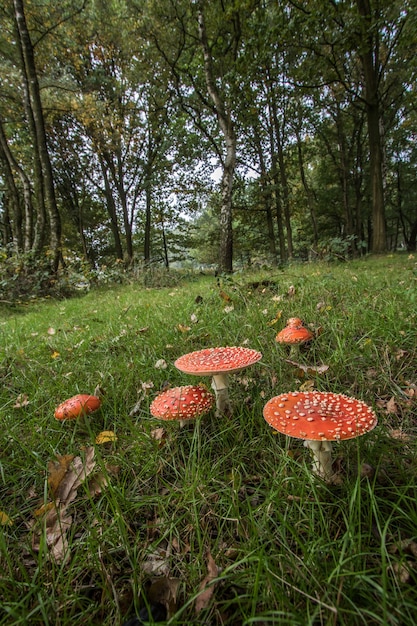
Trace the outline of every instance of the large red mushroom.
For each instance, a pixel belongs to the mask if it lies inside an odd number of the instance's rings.
[[[275,397],[268,401],[264,408],[263,413],[265,420],[276,430],[289,436],[305,440],[304,445],[311,449],[314,457],[313,470],[316,474],[329,482],[333,474],[332,467],[332,441],[338,441],[356,438],[372,430],[377,425],[377,418],[373,410],[363,402],[354,398],[341,394],[314,391],[312,392],[300,392],[284,393]]]
[[[229,374],[233,372],[237,372],[257,362],[262,358],[262,354],[255,350],[244,347],[219,347],[215,348],[209,348],[189,353],[178,358],[174,364],[178,369],[188,374],[200,376],[212,376],[212,388],[214,389],[216,397],[216,415],[228,414],[230,415],[232,411],[228,392]]]
[[[157,396],[150,405],[150,411],[152,416],[163,420],[179,420],[182,427],[187,420],[196,418],[210,411],[214,403],[214,396],[204,386],[200,385],[195,386],[187,385],[168,389]]]

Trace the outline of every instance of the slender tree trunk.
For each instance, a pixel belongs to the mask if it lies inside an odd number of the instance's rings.
[[[315,202],[312,189],[311,189],[306,177],[304,163],[302,148],[302,144],[299,127],[298,124],[295,131],[297,143],[297,151],[299,170],[301,179],[306,196],[313,230],[313,243],[316,248],[318,243],[319,237],[315,207]]]
[[[10,156],[5,138],[1,124],[0,125],[0,159],[3,163],[4,181],[6,190],[3,195],[4,213],[7,209],[9,220],[11,215],[11,224],[10,224],[12,236],[14,252],[16,254],[22,253],[23,245],[22,220],[22,213],[20,205],[20,201],[19,192],[15,182],[10,160]],[[5,246],[8,242],[7,231],[5,230],[4,240]]]
[[[265,210],[268,235],[269,250],[271,257],[272,263],[275,267],[278,263],[278,262],[274,224],[272,209],[271,194],[268,183],[268,175],[266,170],[266,166],[259,134],[257,129],[255,129],[255,143],[259,161],[261,174],[260,177],[260,187]]]
[[[56,201],[52,169],[48,151],[45,124],[41,100],[33,47],[26,22],[23,0],[13,0],[17,27],[21,49],[28,89],[29,103],[33,116],[34,128],[36,136],[37,158],[39,159],[41,171],[41,183],[46,211],[49,218],[49,243],[53,261],[53,270],[57,271],[61,255],[61,223]]]
[[[214,105],[220,128],[224,136],[226,148],[226,152],[223,164],[223,172],[221,182],[220,240],[219,259],[219,271],[231,273],[233,269],[233,240],[232,217],[232,191],[236,160],[236,138],[233,120],[230,113],[227,109],[216,84],[210,48],[208,41],[204,16],[204,1],[198,0],[198,26],[200,42],[203,53],[206,84],[209,95]]]
[[[278,158],[276,150],[276,140],[274,131],[273,117],[269,91],[268,93],[268,131],[269,145],[271,160],[271,172],[270,176],[272,184],[271,187],[271,196],[275,209],[275,213],[277,225],[279,249],[281,262],[285,262],[288,258],[285,243],[285,238],[282,205],[280,193],[280,189],[278,167]],[[270,89],[270,81],[268,81],[268,89]]]
[[[363,21],[363,30],[364,48],[360,55],[364,78],[370,162],[370,171],[372,206],[372,253],[383,253],[387,250],[383,176],[383,156],[382,139],[380,129],[381,116],[379,100],[379,89],[378,85],[379,75],[379,53],[378,43],[374,41],[375,26],[372,19],[370,0],[356,0],[359,13]]]
[[[33,237],[33,226],[34,210],[32,202],[32,192],[29,179],[24,171],[17,162],[10,149],[0,120],[0,151],[3,153],[5,161],[7,162],[11,172],[15,171],[20,179],[23,191],[23,216],[18,217],[22,220],[23,224],[21,228],[21,241],[20,245],[24,252],[28,252],[32,249]],[[18,190],[16,186],[17,197],[20,201]],[[13,183],[14,185],[14,176]]]
[[[123,214],[123,220],[125,233],[125,237],[127,261],[131,263],[133,259],[132,225],[129,219],[129,214],[127,200],[127,196],[125,188],[123,171],[120,152],[117,153],[117,186]]]
[[[123,251],[119,229],[115,202],[113,196],[106,165],[101,155],[99,155],[99,159],[103,177],[105,189],[106,206],[110,221],[110,226],[113,236],[116,258],[122,260],[123,258]]]
[[[145,167],[145,176],[144,180],[145,194],[145,217],[144,240],[144,260],[145,266],[149,266],[151,258],[151,237],[152,215],[152,169],[153,154],[152,145],[152,133],[148,131],[147,159]]]
[[[349,170],[346,146],[346,138],[342,116],[339,102],[336,101],[336,109],[335,120],[339,151],[339,177],[342,193],[342,203],[344,215],[345,227],[345,235],[353,235],[354,233],[353,215],[350,205],[350,197]]]

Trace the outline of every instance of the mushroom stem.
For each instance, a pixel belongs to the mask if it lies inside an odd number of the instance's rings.
[[[212,382],[211,386],[215,393],[216,399],[216,415],[217,417],[221,416],[225,414],[230,416],[232,412],[228,391],[228,373],[219,373],[214,375],[213,374]]]
[[[330,441],[306,440],[303,444],[312,451],[314,459],[313,462],[313,472],[326,481],[330,481],[333,474],[332,467],[332,445]]]

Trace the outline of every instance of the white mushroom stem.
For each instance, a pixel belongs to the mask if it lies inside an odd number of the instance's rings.
[[[329,482],[333,474],[332,467],[332,443],[329,441],[309,440],[305,440],[304,445],[312,451],[314,459],[313,462],[313,472],[320,477]]]
[[[221,416],[226,414],[231,416],[232,410],[229,398],[228,389],[228,373],[220,373],[213,375],[212,382],[211,386],[215,393],[216,399],[216,416]]]

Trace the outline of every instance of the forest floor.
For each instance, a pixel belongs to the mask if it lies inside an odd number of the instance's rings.
[[[325,626],[386,625],[415,626],[417,604],[417,255],[392,255],[342,263],[293,264],[283,269],[236,274],[218,284],[213,276],[175,277],[169,287],[113,286],[67,300],[44,300],[10,307],[3,305],[0,312],[0,625],[118,625],[139,614],[167,624]],[[378,425],[367,435],[334,445],[334,466],[337,479],[329,484],[312,473],[311,456],[302,441],[277,433],[263,419],[263,407],[269,399],[283,392],[312,389],[347,394],[368,403],[378,415]],[[229,377],[233,415],[216,417],[214,411],[185,426],[152,418],[149,403],[163,388],[211,381],[182,373],[173,366],[179,356],[204,347],[245,345],[263,353],[262,361]],[[54,418],[55,406],[77,393],[93,393],[98,387],[104,392],[101,409],[87,418],[61,421]],[[296,315],[316,334],[313,342],[294,356],[275,342],[275,335]]]

